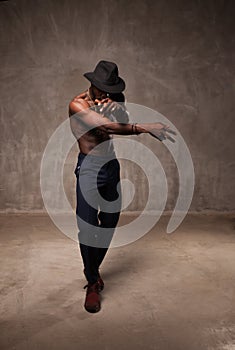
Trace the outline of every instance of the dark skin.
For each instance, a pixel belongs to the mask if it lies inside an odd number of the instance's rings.
[[[174,139],[168,134],[176,134],[170,127],[159,122],[155,123],[139,123],[135,125],[116,122],[112,122],[104,115],[108,111],[113,110],[119,107],[118,103],[112,100],[106,92],[100,90],[93,85],[91,85],[89,89],[89,94],[92,101],[97,105],[102,104],[103,106],[102,115],[90,109],[89,101],[86,92],[82,93],[74,98],[69,105],[69,109],[70,123],[73,134],[77,138],[79,146],[81,152],[87,154],[97,145],[101,145],[100,150],[94,150],[92,153],[96,155],[102,155],[107,153],[107,142],[105,142],[102,148],[102,143],[109,140],[112,134],[123,135],[133,135],[133,130],[135,134],[146,133],[150,134],[152,136],[161,140],[168,139],[174,142]]]

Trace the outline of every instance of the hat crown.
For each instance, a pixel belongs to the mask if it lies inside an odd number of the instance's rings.
[[[96,66],[94,72],[94,78],[106,84],[111,85],[118,83],[119,79],[118,73],[119,74],[117,65],[115,63],[107,61],[101,60]]]
[[[125,81],[120,77],[119,76],[118,66],[113,62],[102,60],[100,61],[99,61],[95,68],[93,72],[90,72],[84,73],[84,76],[95,86],[99,89],[106,92],[111,93],[118,93],[122,92],[125,88]]]

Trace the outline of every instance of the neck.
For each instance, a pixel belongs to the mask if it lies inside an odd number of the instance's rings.
[[[89,99],[90,98],[93,102],[94,100],[93,95],[90,87],[89,87],[87,91]]]

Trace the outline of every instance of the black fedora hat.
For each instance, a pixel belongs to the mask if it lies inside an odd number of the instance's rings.
[[[105,92],[110,93],[118,93],[122,92],[125,88],[125,84],[124,80],[120,77],[119,76],[118,68],[116,64],[112,62],[101,60],[96,66],[94,72],[88,72],[83,75],[95,86],[99,89]]]

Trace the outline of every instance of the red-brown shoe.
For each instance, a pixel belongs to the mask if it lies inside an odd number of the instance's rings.
[[[87,288],[86,297],[84,306],[87,311],[93,313],[95,313],[99,311],[101,307],[100,298],[99,291],[100,293],[100,286],[98,282],[98,280],[96,283],[92,284],[88,283],[84,288]]]
[[[101,292],[104,288],[104,282],[99,273],[98,271],[98,280],[97,281],[99,285],[100,290]],[[83,272],[86,278],[86,276],[85,269],[84,268]]]

